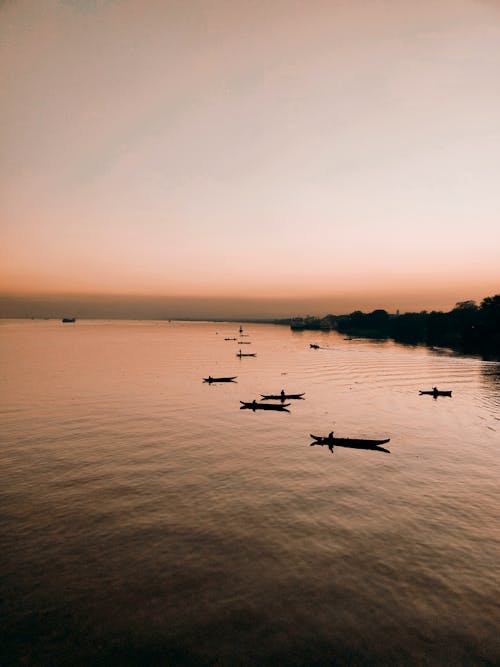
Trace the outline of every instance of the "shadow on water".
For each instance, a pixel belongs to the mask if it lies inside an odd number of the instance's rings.
[[[484,362],[481,369],[481,378],[487,389],[486,395],[488,398],[482,401],[486,401],[492,405],[496,406],[497,409],[500,408],[500,363]],[[500,421],[500,416],[498,413],[494,418],[496,421]]]
[[[493,389],[500,390],[500,363],[493,363],[489,362],[483,364],[481,370],[481,374],[486,384],[490,385]]]

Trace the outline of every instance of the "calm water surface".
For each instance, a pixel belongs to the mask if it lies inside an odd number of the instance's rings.
[[[245,325],[255,358],[236,359],[237,343],[223,339],[239,335],[236,324],[84,321],[65,325],[55,321],[0,321],[1,371],[0,519],[1,639],[2,664],[257,664],[500,665],[499,449],[500,445],[500,364],[366,339],[347,341],[335,333],[301,332],[270,325]],[[333,428],[338,436],[391,438],[390,453],[310,447],[309,433],[325,434]],[[239,410],[239,402],[282,390],[305,393],[305,400],[293,402],[289,413]],[[238,375],[236,383],[209,386],[200,380],[207,375]],[[435,385],[454,391],[451,399],[417,395]],[[329,349],[310,350],[310,341]]]

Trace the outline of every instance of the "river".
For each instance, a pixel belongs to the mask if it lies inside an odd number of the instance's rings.
[[[361,339],[347,340],[335,332],[291,332],[287,327],[246,323],[240,339],[237,324],[200,322],[78,321],[72,325],[54,321],[0,320],[1,387],[0,480],[2,664],[321,665],[491,665],[500,663],[500,528],[500,364],[435,350]],[[332,430],[340,437],[391,438],[384,452],[310,446],[310,433],[325,435]],[[240,410],[240,402],[281,391],[305,392],[304,400],[291,401],[289,412]],[[453,390],[453,397],[419,396],[419,388]],[[210,385],[201,381],[206,376],[237,376],[236,382]],[[256,357],[236,358],[237,350],[256,353]],[[228,336],[251,343],[240,346]]]

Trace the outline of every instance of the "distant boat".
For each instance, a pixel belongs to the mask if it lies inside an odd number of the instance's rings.
[[[376,440],[352,438],[341,438],[330,436],[323,437],[310,434],[314,441],[310,445],[327,445],[333,453],[333,447],[336,446],[359,449],[367,449],[389,453],[391,452],[380,446],[389,442],[390,438]]]
[[[241,334],[243,332],[243,328],[241,324],[239,328],[239,333]]]
[[[76,322],[76,318],[75,317],[71,318],[65,318],[67,317],[63,318],[62,319],[62,323],[72,323]]]
[[[314,349],[318,349],[321,347],[317,344],[310,344],[310,348]]]
[[[236,354],[236,356],[241,358],[242,357],[255,357],[256,355],[256,353],[242,353],[241,350]]]
[[[238,376],[226,377],[214,377],[208,376],[208,378],[203,378],[203,381],[208,383],[227,382],[233,382],[237,377]]]
[[[297,394],[287,394],[269,395],[265,395],[261,394],[262,399],[265,400],[279,400],[283,401],[291,399],[302,399],[304,395],[304,393],[299,393]]]
[[[452,397],[452,391],[445,391],[439,390],[436,388],[432,389],[434,390],[420,390],[419,393],[421,395],[431,395],[435,397],[442,396]]]
[[[258,403],[254,400],[255,401],[249,402],[240,401],[241,405],[242,404],[240,409],[265,410],[285,411],[290,412],[286,408],[290,406],[290,403],[276,404],[262,403]]]
[[[231,338],[227,337],[223,339],[226,341],[235,341],[238,339],[236,338]]]

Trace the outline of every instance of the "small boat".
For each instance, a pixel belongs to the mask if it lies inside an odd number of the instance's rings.
[[[346,438],[316,436],[312,434],[310,434],[314,441],[311,445],[326,445],[331,449],[335,446],[337,446],[360,449],[366,449],[382,451],[389,453],[389,451],[381,447],[381,445],[388,443],[391,438],[375,440],[368,439]]]
[[[317,344],[310,344],[310,348],[314,349],[318,349],[321,347]]]
[[[237,377],[238,376],[226,377],[213,377],[209,376],[208,378],[203,378],[204,383],[205,382],[211,383],[222,382],[233,382]]]
[[[67,318],[65,317],[63,318],[62,319],[62,323],[72,323],[76,322],[76,318],[75,317],[71,318]]]
[[[421,390],[419,391],[419,395],[431,395],[435,397],[442,396],[446,396],[451,397],[452,395],[452,391],[445,391],[434,389],[429,391],[425,390]]]
[[[251,344],[251,342],[249,341],[238,341],[238,344]]]
[[[235,341],[238,339],[236,338],[229,338],[227,337],[223,339],[226,341]]]
[[[265,395],[261,394],[262,399],[265,400],[281,400],[281,401],[293,399],[301,399],[304,395],[305,391],[304,393],[294,394],[289,394],[269,395]]]
[[[241,358],[242,357],[255,357],[256,355],[256,353],[242,353],[240,350],[236,355],[236,356]]]
[[[240,409],[265,410],[287,411],[286,408],[290,406],[290,403],[277,404],[261,403],[257,403],[256,401],[248,402],[240,401],[241,405]]]

